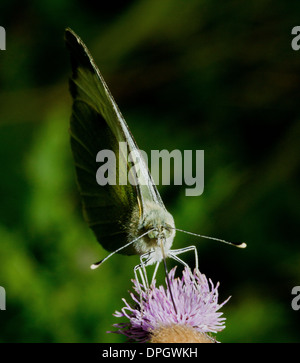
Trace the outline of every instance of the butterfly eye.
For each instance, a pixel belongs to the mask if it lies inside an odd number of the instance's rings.
[[[165,228],[165,232],[166,238],[170,237],[172,233],[173,229],[171,225],[170,224],[166,224],[164,230]]]
[[[148,233],[148,237],[151,239],[155,239],[158,238],[158,231],[157,230],[153,230]]]

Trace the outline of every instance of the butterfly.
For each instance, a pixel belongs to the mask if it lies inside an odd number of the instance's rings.
[[[173,217],[167,210],[158,191],[147,166],[130,130],[87,47],[75,32],[68,27],[65,32],[65,41],[70,54],[72,73],[69,85],[70,91],[73,101],[70,125],[71,145],[75,166],[78,186],[81,197],[84,218],[94,233],[98,241],[106,250],[112,253],[91,267],[96,268],[114,253],[119,253],[127,255],[136,254],[140,256],[141,263],[135,267],[135,271],[152,264],[156,263],[154,277],[160,262],[168,257],[187,265],[177,256],[184,252],[194,250],[195,254],[196,265],[198,264],[196,246],[190,246],[179,249],[171,249],[176,230]],[[101,186],[97,183],[96,176],[99,165],[97,158],[99,150],[112,150],[116,158],[114,180],[119,180],[125,176],[134,181],[133,183],[109,183]],[[128,160],[128,154],[135,154],[135,159]],[[120,148],[120,142],[127,147]]]

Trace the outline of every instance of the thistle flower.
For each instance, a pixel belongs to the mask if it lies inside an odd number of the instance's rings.
[[[135,341],[140,342],[201,342],[205,341],[209,342],[216,341],[206,333],[215,333],[225,328],[223,313],[218,311],[229,299],[218,305],[218,292],[219,282],[215,287],[211,280],[207,280],[206,276],[195,269],[193,273],[186,267],[183,271],[182,278],[175,278],[176,266],[168,273],[173,300],[169,290],[162,286],[156,287],[156,280],[148,290],[136,281],[132,279],[136,293],[130,293],[134,306],[129,304],[124,298],[122,299],[125,305],[121,310],[114,313],[116,317],[126,317],[130,322],[120,323],[112,325],[119,330],[111,332],[122,334]],[[175,304],[176,308],[174,308],[173,299]]]

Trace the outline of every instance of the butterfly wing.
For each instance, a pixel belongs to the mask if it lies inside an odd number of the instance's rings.
[[[71,140],[71,146],[75,164],[78,185],[82,201],[84,218],[95,234],[97,239],[106,250],[113,251],[127,243],[128,227],[134,208],[139,205],[139,218],[143,218],[146,202],[151,201],[165,208],[147,166],[123,117],[93,59],[83,42],[71,29],[66,29],[65,36],[66,44],[70,52],[72,69],[73,74],[70,83],[70,90],[73,100],[72,113],[70,126]],[[100,164],[96,162],[96,156],[99,150],[113,150],[116,158],[116,185],[99,186],[95,177]],[[118,183],[119,179],[130,174],[135,181],[134,186],[128,182],[124,186]],[[133,151],[139,157],[139,167],[133,162],[128,162],[127,155]],[[120,251],[127,254],[136,253],[132,248]],[[118,147],[120,142],[126,142],[127,150]]]

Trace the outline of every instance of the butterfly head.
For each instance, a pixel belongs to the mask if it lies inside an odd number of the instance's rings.
[[[175,227],[174,220],[171,214],[162,206],[153,202],[147,202],[143,217],[140,222],[140,229],[144,232],[149,231],[147,236],[153,244],[157,243],[157,239],[173,239],[175,235]]]
[[[131,224],[132,228],[131,229],[132,232],[130,238],[136,238],[136,230],[139,235],[146,234],[133,245],[137,254],[143,254],[153,250],[157,256],[153,262],[161,259],[161,241],[163,241],[163,246],[166,254],[167,254],[172,245],[175,234],[175,226],[173,217],[164,207],[159,204],[153,202],[149,202],[144,205],[143,215],[138,219],[138,225],[135,229],[133,220],[137,221],[134,217]],[[148,231],[148,233],[144,233]]]

